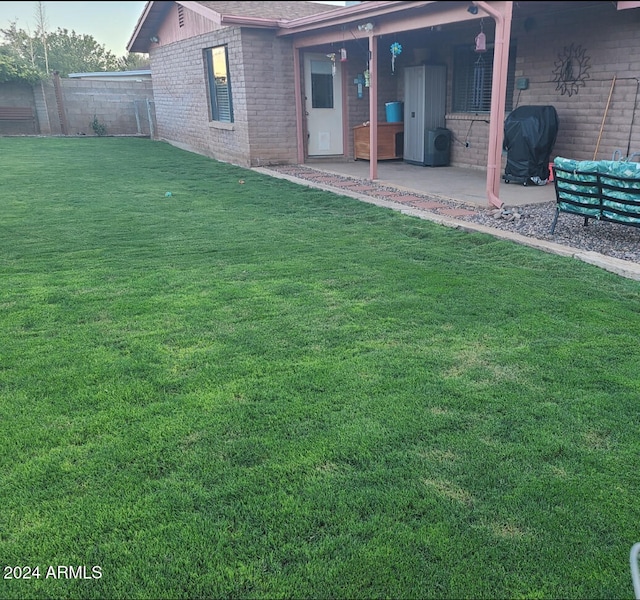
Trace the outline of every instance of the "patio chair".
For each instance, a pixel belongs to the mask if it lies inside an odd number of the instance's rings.
[[[632,547],[630,553],[630,564],[633,587],[636,600],[640,600],[640,573],[638,561],[639,561],[640,549],[640,543],[635,543]]]

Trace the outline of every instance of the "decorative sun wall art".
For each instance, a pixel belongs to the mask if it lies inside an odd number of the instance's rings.
[[[585,86],[585,82],[590,76],[588,72],[591,66],[589,63],[590,59],[586,54],[586,50],[580,45],[577,46],[572,43],[569,47],[565,46],[562,52],[558,53],[558,59],[554,62],[555,67],[553,73],[555,77],[553,81],[557,83],[556,90],[560,91],[562,95],[566,94],[570,97],[574,94],[578,94],[579,88]]]

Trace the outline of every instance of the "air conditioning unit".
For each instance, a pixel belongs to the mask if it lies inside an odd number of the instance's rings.
[[[425,131],[425,151],[424,166],[448,166],[450,162],[451,146],[451,131],[445,128],[436,128]]]

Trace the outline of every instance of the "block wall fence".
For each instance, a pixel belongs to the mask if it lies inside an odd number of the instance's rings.
[[[6,83],[0,85],[0,106],[20,106],[33,108],[35,116],[34,122],[0,121],[0,135],[97,135],[93,125],[94,120],[104,128],[105,135],[154,137],[156,132],[155,111],[151,79],[120,81],[60,78],[55,76],[36,85]]]

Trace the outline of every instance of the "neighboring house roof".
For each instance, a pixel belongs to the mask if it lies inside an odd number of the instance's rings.
[[[208,18],[212,21],[219,24],[277,28],[281,22],[303,18],[335,10],[340,7],[305,1],[282,1],[268,2],[234,1],[207,2],[183,1],[178,2],[164,1],[153,1],[147,3],[127,46],[127,51],[147,53],[149,48],[149,41],[156,33],[173,4],[179,4],[190,10]]]

